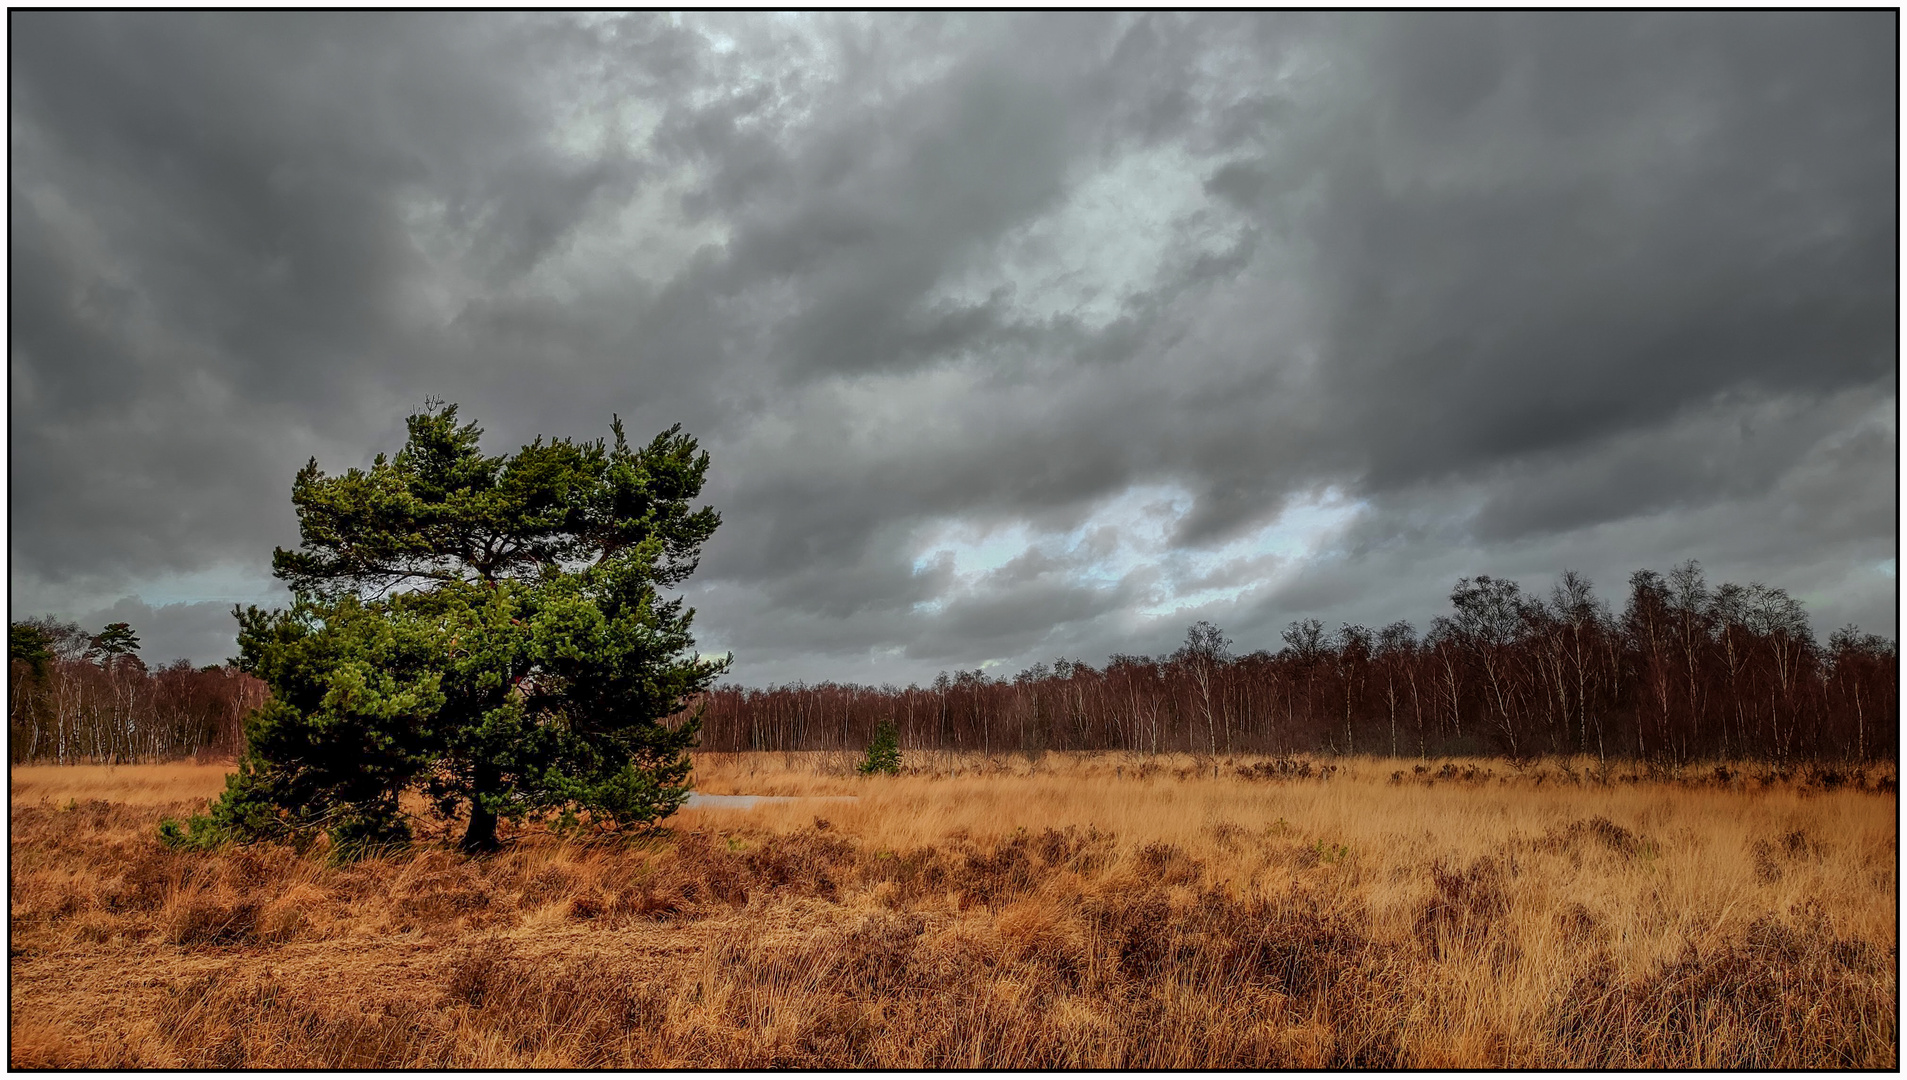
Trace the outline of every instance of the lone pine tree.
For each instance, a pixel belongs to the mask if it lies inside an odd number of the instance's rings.
[[[202,829],[205,837],[328,836],[339,847],[404,841],[410,835],[398,797],[420,789],[445,818],[467,813],[466,851],[495,848],[497,822],[553,813],[586,814],[605,828],[645,824],[674,812],[684,800],[698,718],[673,728],[663,722],[708,688],[730,661],[699,659],[689,629],[694,610],[662,594],[694,571],[701,547],[720,522],[714,509],[694,509],[710,459],[676,426],[631,450],[618,417],[612,443],[538,439],[509,456],[484,457],[476,423],[457,424],[457,406],[432,403],[408,420],[408,441],[394,456],[330,477],[312,459],[293,482],[302,546],[274,552],[274,571],[294,592],[289,609],[238,609],[240,666],[270,684],[272,700],[247,723],[248,750]]]

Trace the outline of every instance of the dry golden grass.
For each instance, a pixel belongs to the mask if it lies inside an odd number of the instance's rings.
[[[1352,759],[1301,777],[1250,760],[1051,755],[1041,760],[911,757],[912,776],[860,779],[845,754],[705,755],[696,774],[705,793],[858,794],[859,801],[682,812],[666,836],[629,844],[581,844],[526,830],[505,853],[473,862],[437,846],[342,866],[272,847],[205,854],[172,853],[153,839],[158,817],[195,811],[222,786],[219,766],[22,767],[12,771],[11,1063],[16,1067],[1121,1066],[1666,1067],[1896,1067],[1895,797],[1891,772],[1834,789],[1746,775],[1599,781],[1582,768]]]

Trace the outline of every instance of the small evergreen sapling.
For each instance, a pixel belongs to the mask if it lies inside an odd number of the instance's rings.
[[[873,775],[877,774],[896,775],[900,772],[901,760],[897,729],[892,720],[884,720],[878,724],[866,752],[866,756],[857,768],[862,775]]]

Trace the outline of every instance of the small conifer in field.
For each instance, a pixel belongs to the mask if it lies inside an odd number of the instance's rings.
[[[886,774],[895,775],[899,773],[901,765],[901,756],[896,725],[890,720],[884,720],[877,726],[863,761],[857,768],[862,775]]]

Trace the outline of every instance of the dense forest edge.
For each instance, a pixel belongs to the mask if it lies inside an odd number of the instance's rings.
[[[1615,614],[1582,576],[1565,570],[1546,596],[1527,593],[1514,581],[1481,575],[1459,581],[1451,595],[1452,609],[1421,634],[1408,622],[1327,630],[1314,618],[1287,625],[1280,649],[1239,653],[1216,625],[1196,622],[1169,656],[1114,655],[1100,668],[1064,657],[1006,677],[978,670],[943,673],[929,686],[868,686],[828,682],[751,688],[723,685],[691,702],[678,720],[699,714],[704,752],[861,750],[884,721],[896,725],[902,749],[1037,755],[1049,750],[1216,754],[1380,754],[1418,757],[1500,755],[1517,760],[1560,754],[1683,765],[1705,760],[1872,761],[1898,757],[1897,643],[1848,625],[1817,642],[1802,604],[1779,587],[1707,584],[1699,564],[1689,560],[1664,575],[1647,569],[1632,574],[1624,609]],[[266,699],[265,684],[229,665],[148,667],[137,657],[137,633],[121,622],[90,635],[76,625],[43,616],[10,624],[9,752],[12,763],[138,761],[234,756],[243,750],[243,720]]]
[[[43,761],[56,763],[162,761],[190,757],[236,757],[244,748],[244,721],[269,698],[265,683],[229,664],[197,667],[182,659],[154,670],[138,657],[138,635],[127,623],[113,623],[93,635],[73,623],[46,616],[9,623],[9,759],[14,764]]]
[[[1001,678],[979,670],[942,673],[930,686],[790,685],[765,688],[719,687],[703,701],[701,748],[708,751],[858,749],[885,719],[898,725],[903,749],[1036,754],[1049,750],[1216,754],[1376,754],[1418,757],[1500,755],[1519,760],[1554,754],[1681,764],[1710,760],[1815,761],[1892,759],[1898,754],[1896,643],[1849,625],[1818,643],[1802,604],[1779,587],[1708,583],[1692,559],[1664,575],[1647,569],[1632,574],[1624,609],[1614,614],[1582,575],[1565,570],[1547,596],[1527,594],[1513,581],[1485,576],[1461,579],[1451,594],[1452,610],[1420,634],[1407,622],[1326,630],[1315,618],[1288,624],[1280,649],[1237,654],[1220,629],[1205,621],[1191,626],[1181,647],[1166,657],[1115,655],[1101,668],[1063,658]]]

